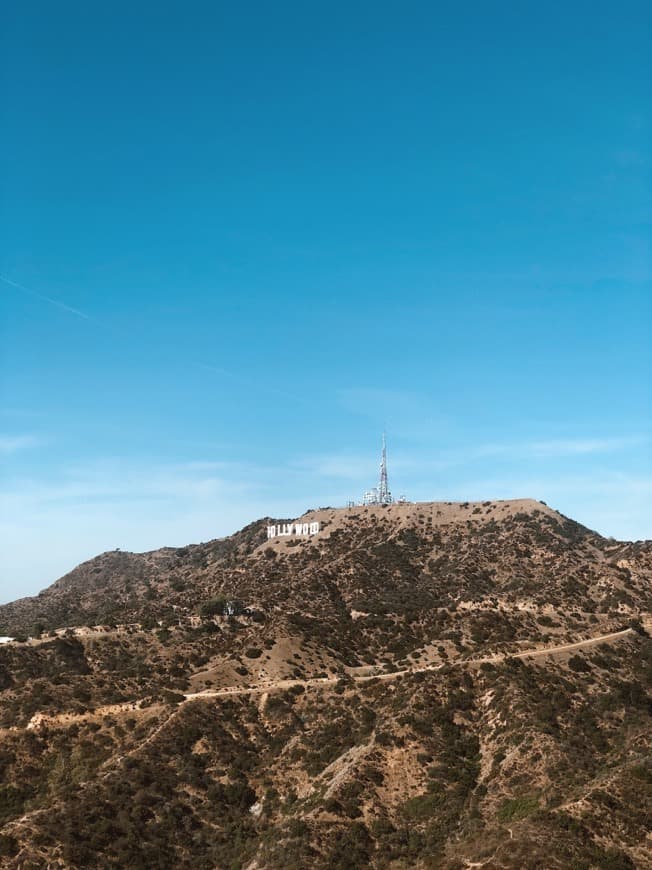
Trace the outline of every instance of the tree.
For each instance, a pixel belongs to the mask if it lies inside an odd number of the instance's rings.
[[[224,595],[218,595],[202,603],[199,609],[199,612],[202,617],[210,617],[218,615],[223,615],[225,611],[225,607],[227,603],[226,599]]]

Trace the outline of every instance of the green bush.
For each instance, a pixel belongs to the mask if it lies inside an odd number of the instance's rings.
[[[165,703],[172,705],[177,705],[183,702],[185,699],[184,695],[177,693],[165,689],[160,693]]]
[[[33,787],[18,788],[10,784],[0,786],[0,823],[22,814],[25,802],[33,793]]]
[[[430,818],[438,812],[441,807],[443,799],[441,793],[427,793],[429,794],[420,795],[410,799],[403,804],[402,811],[404,816],[409,819],[417,821],[421,821]]]
[[[202,617],[210,617],[223,614],[226,604],[226,599],[224,595],[219,595],[202,603],[199,609],[199,612]]]
[[[497,816],[500,821],[516,821],[526,817],[538,809],[539,805],[539,797],[528,796],[504,800],[498,811]]]
[[[19,851],[19,846],[16,840],[11,835],[0,834],[0,858],[13,858]]]
[[[575,655],[568,660],[568,665],[570,669],[576,672],[586,672],[590,671],[590,667],[579,655]]]

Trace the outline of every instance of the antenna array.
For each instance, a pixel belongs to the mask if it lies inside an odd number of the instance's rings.
[[[385,433],[383,433],[382,440],[382,448],[379,485],[364,493],[362,503],[364,505],[392,504],[394,500],[390,490],[388,482],[387,461],[386,438]]]

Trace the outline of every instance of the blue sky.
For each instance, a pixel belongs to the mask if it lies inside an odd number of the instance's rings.
[[[38,591],[80,561],[108,548],[145,549],[215,538],[263,515],[296,516],[308,507],[344,503],[375,481],[381,430],[388,429],[391,487],[415,500],[537,497],[605,534],[623,538],[652,537],[650,210],[650,14],[644,3],[345,3],[64,3],[13,4],[1,37],[2,109],[0,236],[0,461],[2,465],[2,601]]]

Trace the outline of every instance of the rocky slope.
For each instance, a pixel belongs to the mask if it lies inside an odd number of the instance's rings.
[[[607,540],[536,501],[435,503],[311,511],[302,520],[320,520],[322,530],[312,538],[265,538],[265,519],[224,540],[144,554],[107,553],[78,567],[38,596],[0,607],[0,635],[39,635],[38,639],[0,646],[0,856],[7,867],[266,867],[621,868],[652,866],[646,835],[652,778],[647,767],[652,656],[645,628],[651,608],[652,544]]]

